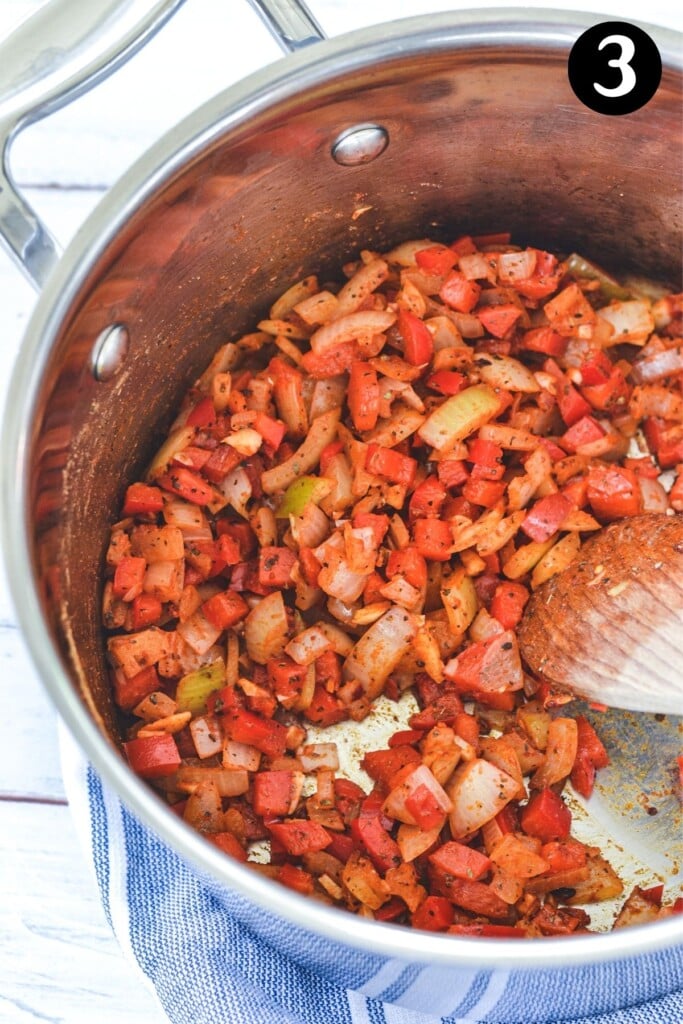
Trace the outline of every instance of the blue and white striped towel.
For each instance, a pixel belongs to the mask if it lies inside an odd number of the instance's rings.
[[[202,882],[171,849],[142,826],[100,780],[62,729],[63,768],[68,797],[85,847],[92,859],[105,913],[124,952],[152,987],[172,1024],[472,1024],[489,1021],[498,1024],[679,1024],[683,1021],[683,946],[617,963],[598,964],[585,968],[526,971],[448,969],[413,964],[353,950],[315,937],[312,941],[274,916],[264,925],[264,910],[254,910],[245,899]],[[259,913],[258,935],[248,924],[252,914]],[[279,948],[261,937],[270,933]]]

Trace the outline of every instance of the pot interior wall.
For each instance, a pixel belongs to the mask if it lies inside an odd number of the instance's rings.
[[[450,240],[458,234],[511,229],[516,242],[585,253],[609,267],[676,283],[680,279],[681,155],[680,81],[667,70],[658,94],[646,109],[624,117],[604,117],[577,102],[566,78],[566,52],[451,50],[444,44],[416,59],[401,55],[304,88],[232,128],[197,155],[154,196],[144,201],[95,266],[56,342],[46,371],[33,451],[33,520],[37,573],[55,635],[73,679],[106,731],[116,737],[99,627],[100,579],[108,525],[115,519],[126,483],[142,472],[182,392],[207,363],[215,346],[251,328],[288,283],[310,272],[321,272],[322,280],[361,248],[382,249],[411,235]],[[337,166],[329,152],[339,132],[367,120],[380,124],[389,132],[390,145],[375,162],[353,168]],[[130,335],[130,350],[122,371],[109,384],[95,381],[88,366],[92,345],[101,330],[114,323],[125,323]]]

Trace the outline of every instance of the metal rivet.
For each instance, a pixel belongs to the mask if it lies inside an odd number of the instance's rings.
[[[371,123],[365,123],[356,125],[346,130],[339,135],[333,144],[331,154],[334,160],[342,166],[356,166],[368,163],[377,158],[387,148],[389,141],[389,135],[387,130],[379,125]]]
[[[90,359],[90,369],[95,379],[99,382],[106,382],[112,379],[121,369],[128,353],[129,343],[129,336],[127,328],[122,324],[114,324],[104,329],[98,336],[93,346]]]

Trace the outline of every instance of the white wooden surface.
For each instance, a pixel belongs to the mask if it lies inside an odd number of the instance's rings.
[[[6,580],[0,571],[0,1024],[28,1024],[40,1021],[68,1024],[162,1023],[166,1018],[121,953],[106,924],[90,867],[77,841],[60,774],[55,713],[45,696],[16,625]],[[225,86],[281,55],[246,0],[187,0],[183,8],[150,45],[110,81],[20,136],[13,148],[12,165],[16,179],[61,243],[65,245],[104,191],[167,127]],[[407,15],[470,5],[430,0],[308,0],[327,34]],[[0,407],[5,397],[9,373],[35,298],[31,289],[0,248]],[[0,40],[40,5],[40,0],[0,0]],[[635,0],[569,2],[561,6],[601,12],[622,19],[637,18]],[[648,20],[681,29],[681,16],[668,0],[648,4]]]

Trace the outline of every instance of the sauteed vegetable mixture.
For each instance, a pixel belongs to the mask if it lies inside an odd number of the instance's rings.
[[[108,546],[103,608],[115,699],[125,718],[127,760],[189,822],[220,849],[298,891],[373,918],[434,930],[489,936],[538,936],[590,931],[587,903],[619,897],[624,885],[600,851],[574,838],[565,786],[588,798],[608,755],[591,722],[522,665],[515,632],[530,593],[576,558],[583,540],[608,521],[646,511],[683,511],[682,297],[624,286],[584,259],[516,246],[504,234],[439,243],[426,239],[405,242],[384,255],[364,250],[334,284],[311,275],[289,287],[254,332],[224,345],[193,386],[144,478],[130,484]],[[363,787],[342,772],[337,744],[320,731],[334,723],[367,718],[379,698],[416,702],[407,727],[392,734],[386,747],[360,753]],[[683,909],[657,887],[625,896],[616,925],[654,919]]]

